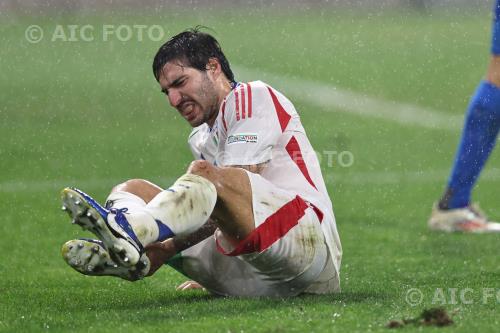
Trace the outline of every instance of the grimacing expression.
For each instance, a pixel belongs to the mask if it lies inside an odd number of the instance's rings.
[[[192,67],[183,65],[181,61],[176,60],[166,63],[161,72],[159,78],[159,82],[163,92],[167,95],[169,102],[192,127],[196,127],[215,118],[218,111],[218,99],[214,83],[207,71],[201,71]]]

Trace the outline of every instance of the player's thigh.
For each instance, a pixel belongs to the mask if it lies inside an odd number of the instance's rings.
[[[212,213],[212,217],[224,234],[233,240],[244,239],[254,228],[254,224],[252,208],[252,194],[251,185],[246,171],[240,168],[226,167],[216,167],[205,161],[194,161],[188,170],[188,172],[204,177],[213,183],[216,187],[218,199],[214,210]]]
[[[219,249],[229,256],[237,256],[254,267],[270,281],[275,281],[274,289],[277,294],[284,296],[295,295],[308,287],[319,276],[326,266],[328,255],[328,251],[321,225],[321,217],[313,207],[299,196],[280,189],[258,175],[249,174],[252,190],[252,199],[255,228],[249,236],[237,244],[227,241],[223,234],[216,233]]]

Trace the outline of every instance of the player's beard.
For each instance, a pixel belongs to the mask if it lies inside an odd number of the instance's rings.
[[[198,126],[202,124],[210,121],[214,121],[217,115],[219,107],[218,95],[215,88],[215,84],[211,81],[206,73],[203,73],[202,77],[203,77],[199,90],[197,94],[203,102],[198,104],[202,109],[202,118],[194,127]]]

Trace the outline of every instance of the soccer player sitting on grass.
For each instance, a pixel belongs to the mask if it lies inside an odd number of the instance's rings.
[[[453,168],[445,192],[439,201],[434,207],[428,223],[431,229],[449,232],[500,232],[500,224],[488,221],[487,217],[481,211],[478,206],[471,204],[471,195],[472,189],[495,145],[500,126],[500,0],[496,0],[493,11],[494,16],[492,34],[491,58],[485,80],[480,83],[470,102],[467,112],[461,140],[457,151]]]
[[[293,105],[285,96],[261,81],[245,83],[235,81],[229,64],[216,39],[195,29],[178,34],[161,46],[154,59],[153,68],[155,77],[170,103],[194,129],[188,140],[195,158],[186,172],[169,188],[163,189],[145,180],[130,180],[116,186],[109,196],[104,207],[77,188],[65,188],[62,193],[63,207],[75,223],[94,233],[98,239],[71,240],[62,246],[63,257],[70,266],[85,275],[112,275],[134,280],[150,275],[167,262],[214,294],[241,296],[292,296],[302,293],[330,293],[339,291],[339,276],[341,249],[331,202],[326,189],[317,158]]]

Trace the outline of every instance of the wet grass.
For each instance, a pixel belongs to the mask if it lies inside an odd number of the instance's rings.
[[[70,225],[59,209],[59,187],[76,184],[102,200],[113,183],[130,178],[146,178],[165,186],[189,164],[191,158],[185,142],[190,128],[167,106],[151,73],[151,59],[159,43],[146,40],[128,42],[95,40],[91,42],[51,42],[47,39],[58,24],[91,24],[97,27],[107,24],[160,24],[168,35],[200,23],[214,28],[232,64],[324,82],[376,97],[428,107],[450,114],[463,114],[468,99],[486,67],[489,29],[488,13],[457,14],[439,13],[429,16],[394,13],[364,15],[315,9],[306,12],[238,11],[227,13],[197,11],[195,15],[165,11],[160,14],[116,14],[111,17],[93,15],[79,16],[20,17],[0,23],[1,56],[0,155],[1,260],[0,265],[0,332],[71,331],[271,332],[384,331],[388,320],[415,317],[425,308],[441,305],[455,314],[453,331],[497,331],[499,300],[496,295],[499,289],[498,235],[443,235],[429,232],[425,224],[433,201],[440,195],[460,132],[432,130],[322,110],[294,98],[315,150],[351,151],[355,163],[349,167],[322,165],[334,205],[344,252],[341,276],[343,291],[340,295],[289,299],[218,299],[198,291],[176,293],[175,287],[184,277],[167,267],[153,277],[133,284],[111,278],[84,277],[69,269],[60,258],[59,247],[68,239],[87,235]],[[494,218],[499,218],[498,193],[499,180],[482,180],[474,195]],[[418,171],[425,173],[443,172],[443,179],[405,178],[397,182],[369,181],[365,183],[356,182],[357,175],[370,173],[395,175]],[[43,27],[46,38],[36,45],[25,42],[24,30],[33,23]],[[413,307],[405,297],[414,287],[420,291],[423,300]],[[500,158],[495,152],[488,168],[498,165]],[[279,87],[286,95],[286,81]]]

